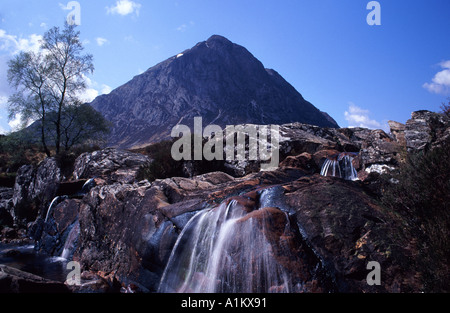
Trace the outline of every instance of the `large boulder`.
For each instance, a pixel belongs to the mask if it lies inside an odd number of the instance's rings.
[[[445,115],[433,112],[423,110],[414,112],[411,114],[411,118],[406,122],[404,134],[408,151],[419,151],[431,148],[433,143],[442,139],[450,134],[448,130],[449,120]]]
[[[61,171],[55,158],[47,158],[36,167],[32,165],[25,165],[20,168],[17,173],[12,200],[13,206],[12,215],[16,222],[23,222],[34,221],[38,215],[40,211],[46,211],[48,205],[56,195],[60,183],[62,179]]]
[[[109,183],[117,182],[128,183],[132,183],[135,181],[139,168],[150,161],[148,157],[141,154],[129,152],[129,151],[108,148],[103,150],[81,154],[75,161],[73,176],[75,180],[82,179],[87,179],[97,177],[105,179]]]
[[[79,211],[80,239],[74,258],[80,261],[84,270],[113,273],[123,281],[132,282],[144,286],[144,290],[155,291],[162,271],[176,239],[177,231],[173,221],[178,215],[174,214],[169,218],[164,215],[162,209],[169,204],[167,198],[162,190],[148,183],[129,185],[131,184],[116,184],[94,188],[84,199]]]
[[[404,267],[404,263],[409,263],[413,255],[419,251],[406,235],[399,217],[384,208],[366,194],[359,182],[344,181],[339,179],[315,175],[309,177],[305,177],[284,186],[285,192],[284,196],[287,204],[292,210],[297,224],[312,248],[321,257],[324,266],[331,275],[336,285],[336,291],[343,292],[404,292],[419,291],[423,287],[420,282],[414,266]],[[367,266],[369,261],[375,261],[380,264],[382,281],[380,286],[368,286],[366,279],[369,273]]]
[[[394,121],[388,121],[388,124],[390,128],[391,133],[394,138],[401,146],[406,147],[406,143],[405,132],[406,127],[404,124]]]
[[[35,241],[35,249],[42,253],[55,256],[65,256],[65,258],[71,257],[75,251],[75,247],[70,246],[77,242],[79,230],[78,213],[82,201],[78,199],[68,199],[60,198],[58,203],[52,208],[45,220],[41,218],[38,218],[29,229],[29,234]]]

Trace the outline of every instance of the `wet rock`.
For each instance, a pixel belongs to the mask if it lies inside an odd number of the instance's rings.
[[[318,169],[321,169],[325,161],[331,157],[340,153],[339,151],[331,149],[327,149],[325,150],[321,150],[315,153],[312,157]]]
[[[17,269],[0,264],[0,293],[68,293],[69,289],[62,283],[48,280],[33,274],[21,271]]]
[[[68,195],[72,196],[76,196],[77,194],[81,194],[82,189],[84,185],[87,181],[87,179],[80,179],[82,180],[78,180],[64,181],[59,184],[59,187],[56,196],[64,196]]]
[[[58,204],[50,213],[48,220],[38,219],[30,228],[30,234],[36,242],[36,249],[41,252],[55,256],[61,256],[63,252],[67,239],[72,230],[78,222],[78,211],[82,201],[75,199],[67,199]]]

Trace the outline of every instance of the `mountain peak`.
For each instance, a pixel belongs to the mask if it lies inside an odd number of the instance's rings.
[[[195,117],[203,117],[203,125],[214,124],[221,126],[244,124],[281,124],[299,122],[325,127],[339,127],[336,123],[329,119],[310,103],[274,70],[266,70],[261,62],[252,55],[248,50],[220,35],[213,35],[207,40],[199,43],[192,48],[149,69],[143,74],[138,76],[109,94],[99,97],[92,102],[92,106],[104,115],[113,125],[109,144],[114,147],[125,148],[138,147],[169,138],[172,128],[178,124],[191,125]]]
[[[206,42],[209,43],[215,42],[219,42],[228,44],[232,44],[232,42],[224,36],[218,35],[215,34],[208,38]]]

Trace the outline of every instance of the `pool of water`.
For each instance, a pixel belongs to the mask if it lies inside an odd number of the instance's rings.
[[[60,257],[54,257],[38,253],[37,253],[32,244],[20,245],[12,245],[0,243],[0,264],[8,266],[52,280],[61,282],[65,281],[70,271],[66,269],[68,261]]]

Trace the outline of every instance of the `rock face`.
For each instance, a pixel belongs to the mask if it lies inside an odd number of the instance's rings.
[[[321,112],[305,99],[274,70],[266,69],[249,51],[221,36],[213,36],[206,41],[201,42],[192,48],[153,67],[107,95],[100,96],[92,102],[92,106],[113,123],[112,133],[108,143],[112,146],[123,148],[139,147],[163,139],[170,138],[171,129],[178,124],[184,124],[192,127],[194,117],[202,116],[204,125],[215,124],[222,127],[246,123],[259,124],[280,124],[292,122],[301,122],[326,127],[338,127],[335,121]]]
[[[46,210],[47,206],[55,196],[62,178],[61,171],[55,159],[53,158],[47,158],[36,168],[31,165],[22,166],[18,171],[12,200],[13,204],[13,208],[12,213],[13,217],[16,222],[25,221],[33,221],[41,210]]]
[[[402,248],[396,246],[397,234],[389,231],[389,227],[398,227],[396,218],[380,206],[363,192],[360,184],[327,177],[312,176],[303,178],[284,186],[286,201],[291,207],[295,208],[296,221],[312,248],[322,259],[326,267],[332,275],[336,289],[342,292],[368,291],[373,292],[406,292],[419,289],[420,284],[413,269],[401,268],[402,262],[411,254],[406,245]],[[369,261],[377,261],[383,270],[383,282],[381,286],[368,286],[366,280],[368,273],[366,266]],[[398,276],[399,271],[405,272]]]
[[[78,157],[75,162],[73,175],[75,179],[87,179],[97,177],[105,179],[109,183],[116,182],[131,183],[135,180],[137,172],[142,165],[150,161],[146,156],[140,154],[132,153],[127,151],[108,148],[103,150],[97,151],[90,153],[85,153]]]
[[[404,143],[409,151],[422,151],[431,148],[432,143],[437,144],[450,135],[447,125],[449,119],[444,115],[424,110],[413,112],[410,119],[403,125],[399,123],[396,123],[393,128],[397,138],[403,144],[403,137],[404,139]]]

